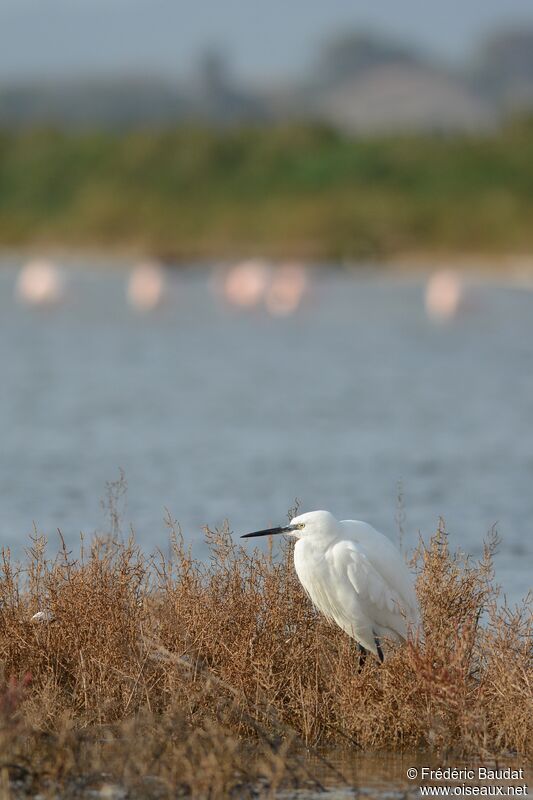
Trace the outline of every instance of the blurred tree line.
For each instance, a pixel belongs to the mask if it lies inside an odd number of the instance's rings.
[[[330,260],[387,257],[398,253],[461,252],[467,253],[524,252],[533,247],[533,118],[520,118],[500,131],[476,136],[389,136],[357,139],[324,126],[306,125],[231,128],[223,131],[200,127],[128,132],[64,132],[48,129],[0,132],[0,243],[3,247],[32,245],[93,246],[115,248],[134,247],[166,258],[228,257],[252,253]]]

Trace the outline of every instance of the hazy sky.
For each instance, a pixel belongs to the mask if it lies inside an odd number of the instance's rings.
[[[303,71],[316,55],[324,38],[334,33],[363,27],[412,42],[449,60],[462,59],[487,31],[499,26],[533,25],[533,0],[360,0],[220,0],[184,2],[180,0],[0,0],[0,80],[40,76],[50,77],[113,72],[175,75],[189,70],[200,52],[212,45],[219,45],[228,51],[236,71],[243,76],[272,78]]]

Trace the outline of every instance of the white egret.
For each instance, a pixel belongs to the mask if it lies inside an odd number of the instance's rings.
[[[34,623],[44,623],[53,622],[55,619],[54,613],[48,610],[39,611],[31,617],[30,621]]]
[[[406,640],[409,627],[417,625],[419,614],[412,578],[400,553],[389,539],[364,522],[353,520],[337,521],[331,513],[324,510],[305,513],[296,517],[287,525],[245,534],[241,539],[282,533],[297,537],[294,553],[294,565],[299,579],[315,607],[357,641],[361,652],[369,651],[383,662],[380,636],[396,640]]]

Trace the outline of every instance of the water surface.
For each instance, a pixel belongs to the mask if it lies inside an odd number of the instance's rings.
[[[277,796],[282,800],[319,800],[323,798],[330,800],[347,800],[354,797],[377,798],[391,800],[421,797],[420,787],[450,787],[458,792],[449,796],[473,796],[466,794],[472,786],[479,786],[482,792],[477,796],[498,796],[497,786],[502,787],[502,796],[514,796],[508,787],[525,785],[530,790],[533,778],[531,766],[522,758],[485,759],[444,757],[435,752],[363,752],[341,748],[324,752],[323,760],[315,755],[302,755],[303,762],[311,774],[320,780],[322,788],[280,792]],[[492,780],[479,778],[479,767],[488,770],[499,770],[510,768],[516,771],[522,770],[522,777],[514,780],[502,778]],[[474,779],[459,777],[454,780],[446,777],[446,769],[455,770],[460,777],[462,771],[468,770],[474,772]],[[434,775],[439,776],[438,770],[442,770],[442,778],[428,778],[423,769],[432,770]]]
[[[226,517],[238,533],[281,522],[297,496],[304,510],[327,508],[340,518],[363,518],[397,540],[397,482],[403,482],[405,546],[434,531],[439,515],[445,517],[452,544],[478,556],[484,534],[496,523],[503,541],[496,561],[497,577],[511,600],[518,600],[531,586],[533,503],[533,292],[479,283],[472,287],[466,309],[449,325],[435,325],[424,316],[422,280],[352,275],[335,270],[317,271],[304,305],[290,317],[273,317],[260,310],[244,312],[220,303],[212,291],[209,271],[199,269],[170,274],[168,300],[158,313],[139,315],[125,303],[125,272],[111,267],[70,270],[67,301],[57,309],[34,311],[13,302],[16,263],[0,268],[0,540],[19,552],[33,526],[53,537],[58,526],[70,542],[103,527],[103,485],[124,469],[129,487],[125,517],[146,549],[165,545],[164,507],[170,509],[201,556],[203,524],[220,525]]]

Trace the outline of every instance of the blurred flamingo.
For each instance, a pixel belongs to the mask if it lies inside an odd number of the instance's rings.
[[[426,285],[425,296],[425,306],[428,317],[435,321],[442,322],[450,320],[455,317],[459,310],[464,298],[464,287],[460,276],[452,270],[442,270],[434,273],[429,279]]]
[[[42,259],[29,261],[21,270],[16,281],[15,293],[18,300],[26,305],[34,307],[50,306],[61,302],[65,295],[65,288],[63,278],[57,266],[50,261]]]
[[[288,315],[294,312],[300,304],[307,285],[307,274],[304,266],[297,262],[289,262],[278,267],[275,271],[265,297],[265,304],[267,309],[272,315],[281,316]]]
[[[142,312],[146,312],[154,310],[162,303],[165,291],[165,278],[163,268],[156,262],[146,262],[140,264],[135,267],[130,276],[127,289],[127,297],[129,302],[132,307]]]
[[[269,281],[270,268],[268,263],[260,259],[251,259],[239,263],[229,269],[224,277],[222,285],[222,292],[225,299],[231,304],[245,308],[251,308],[258,305],[263,298]]]

